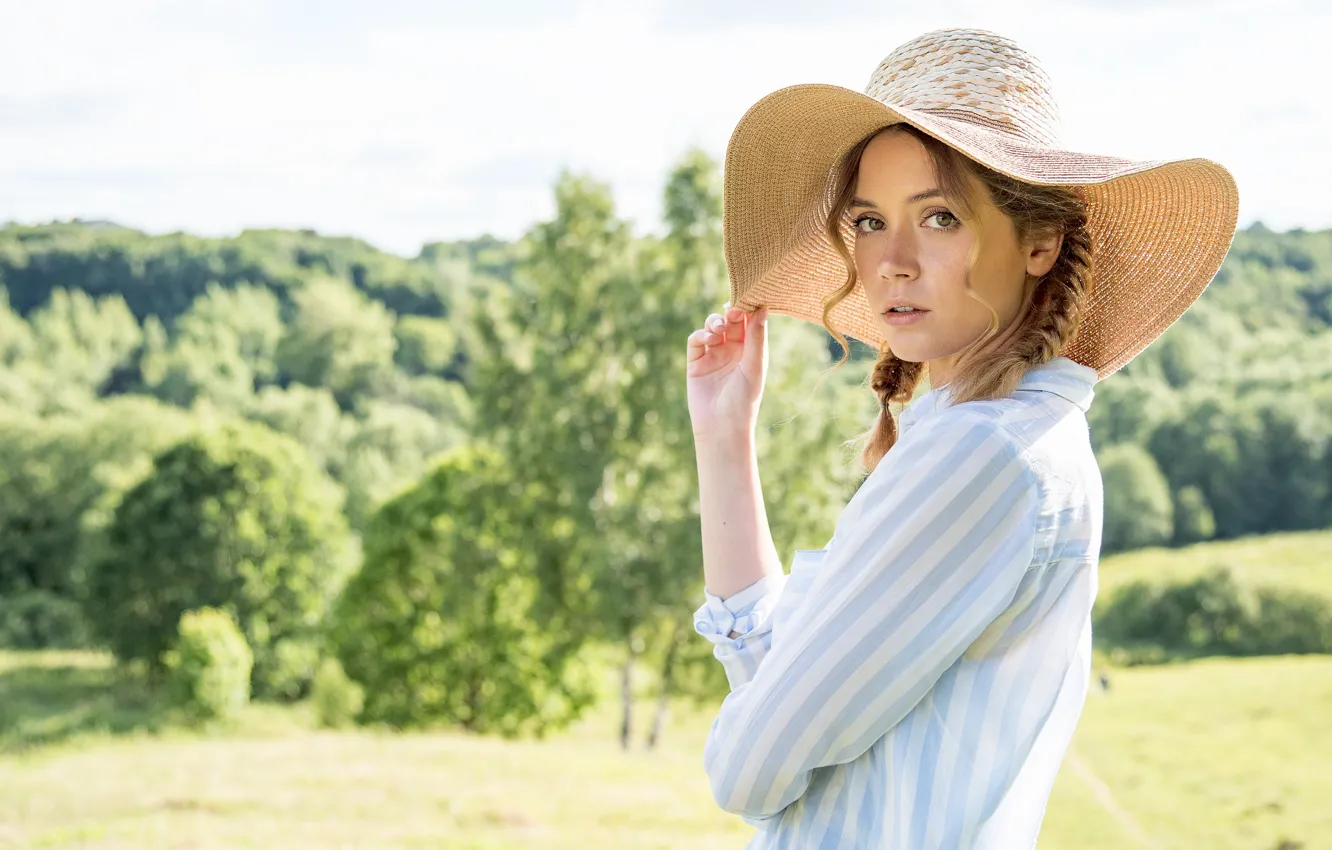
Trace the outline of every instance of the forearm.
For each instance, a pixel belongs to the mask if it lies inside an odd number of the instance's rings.
[[[763,578],[783,574],[782,564],[771,535],[761,490],[755,446],[752,436],[722,438],[700,438],[696,436],[695,444],[700,492],[700,510],[705,589],[718,597],[728,598]]]

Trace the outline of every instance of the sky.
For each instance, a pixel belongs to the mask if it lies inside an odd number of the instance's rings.
[[[384,250],[411,257],[427,242],[491,235],[511,240],[554,213],[553,184],[564,167],[610,184],[618,211],[640,233],[661,231],[661,189],[672,165],[693,145],[722,161],[730,133],[747,108],[770,91],[797,83],[830,83],[861,91],[880,60],[900,44],[934,28],[975,26],[1005,35],[1039,58],[1053,82],[1065,148],[1143,159],[1207,157],[1234,173],[1241,195],[1240,225],[1260,220],[1273,229],[1332,227],[1332,49],[1332,5],[1313,1],[1067,0],[1063,2],[797,3],[786,0],[623,0],[619,2],[352,0],[116,0],[0,0],[0,223],[102,218],[157,234],[179,230],[216,237],[267,226],[360,237]]]

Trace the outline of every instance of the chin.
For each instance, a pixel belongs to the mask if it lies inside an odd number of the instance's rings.
[[[903,361],[921,363],[938,357],[925,340],[914,340],[888,336],[888,348],[894,356]]]

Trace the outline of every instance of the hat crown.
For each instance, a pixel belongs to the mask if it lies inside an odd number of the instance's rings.
[[[1041,146],[1057,146],[1059,112],[1050,89],[1050,81],[1037,59],[1010,40],[992,32],[970,29],[946,29],[926,33],[896,48],[877,66],[864,93],[890,106],[928,112],[981,125]]]

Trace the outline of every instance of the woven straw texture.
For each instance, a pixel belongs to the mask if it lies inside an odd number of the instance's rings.
[[[1238,192],[1231,174],[1219,164],[1205,159],[1139,161],[1059,149],[1058,112],[1047,78],[1034,57],[1000,35],[980,30],[942,30],[923,35],[894,50],[876,69],[864,93],[825,84],[792,85],[769,94],[752,106],[739,121],[729,141],[724,166],[724,244],[731,284],[731,304],[751,311],[759,307],[821,324],[824,301],[846,282],[846,268],[822,231],[832,205],[836,163],[865,136],[900,121],[912,125],[992,169],[1026,182],[1077,187],[1089,206],[1094,269],[1079,330],[1062,353],[1107,377],[1137,355],[1181,316],[1213,279],[1233,240],[1238,216]],[[877,348],[885,341],[883,325],[859,286],[830,313],[834,328]],[[847,246],[855,245],[850,221],[842,225]]]

